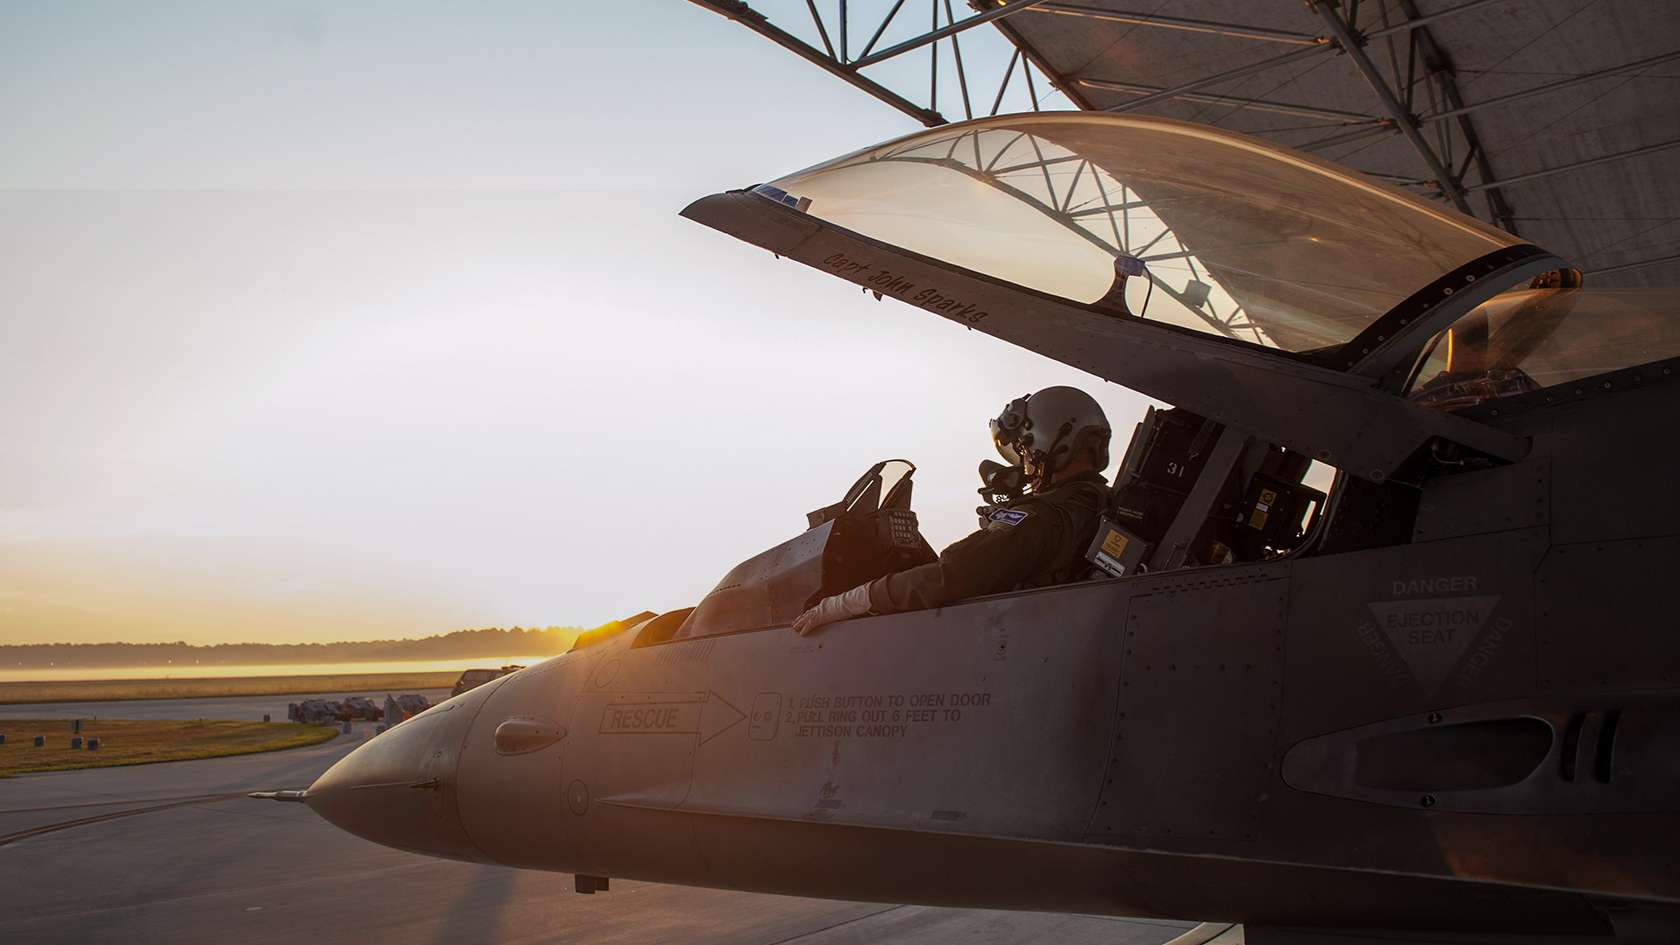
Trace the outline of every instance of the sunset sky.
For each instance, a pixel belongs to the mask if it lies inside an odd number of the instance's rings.
[[[688,200],[778,175],[916,128],[910,120],[722,18],[679,0],[616,3],[55,3],[0,6],[0,462],[0,643],[109,640],[298,641],[425,635],[467,626],[577,624],[693,604],[734,563],[802,530],[805,512],[834,500],[873,460],[899,455],[917,462],[923,530],[938,548],[972,529],[976,463],[990,454],[986,423],[1009,398],[1054,383],[1082,384],[1105,403],[1123,444],[1143,398],[899,303],[873,301],[848,285],[678,218]]]

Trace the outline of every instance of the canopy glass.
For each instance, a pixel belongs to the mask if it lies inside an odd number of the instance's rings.
[[[995,117],[930,130],[830,161],[759,187],[758,192],[860,235],[1051,295],[1114,308],[1117,261],[1142,260],[1147,275],[1125,280],[1124,309],[1144,318],[1295,352],[1343,344],[1421,287],[1466,263],[1520,240],[1477,220],[1306,155],[1241,135],[1181,122],[1101,113],[1044,113]]]
[[[1593,376],[1680,356],[1680,321],[1674,314],[1680,307],[1680,289],[1597,290],[1589,289],[1520,290],[1506,293],[1460,318],[1426,345],[1407,392],[1412,401],[1442,410],[1462,409],[1489,400],[1572,383]]]

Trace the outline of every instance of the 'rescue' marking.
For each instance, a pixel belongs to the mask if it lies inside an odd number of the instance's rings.
[[[635,707],[608,707],[604,716],[601,732],[616,734],[646,732],[698,732],[698,719],[701,706],[680,705],[655,705]]]
[[[625,693],[612,695],[604,707],[599,732],[608,735],[639,734],[692,734],[700,736],[700,743],[706,742],[742,721],[746,716],[715,692],[691,693]]]

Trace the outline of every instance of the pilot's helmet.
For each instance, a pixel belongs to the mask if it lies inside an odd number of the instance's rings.
[[[1013,400],[991,424],[994,443],[999,453],[1012,464],[1019,466],[1029,461],[1035,469],[1048,473],[1060,472],[1077,451],[1089,447],[1096,451],[1099,468],[1107,467],[1111,428],[1101,407],[1091,396],[1074,387],[1053,386]]]

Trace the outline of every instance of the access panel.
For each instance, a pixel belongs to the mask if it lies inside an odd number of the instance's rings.
[[[1188,838],[1251,839],[1277,774],[1272,770],[1282,693],[1283,644],[1289,584],[1285,565],[1203,570],[1200,577],[1164,580],[1130,602],[1114,740],[1101,797],[1090,828],[1094,839],[1127,842]]]

